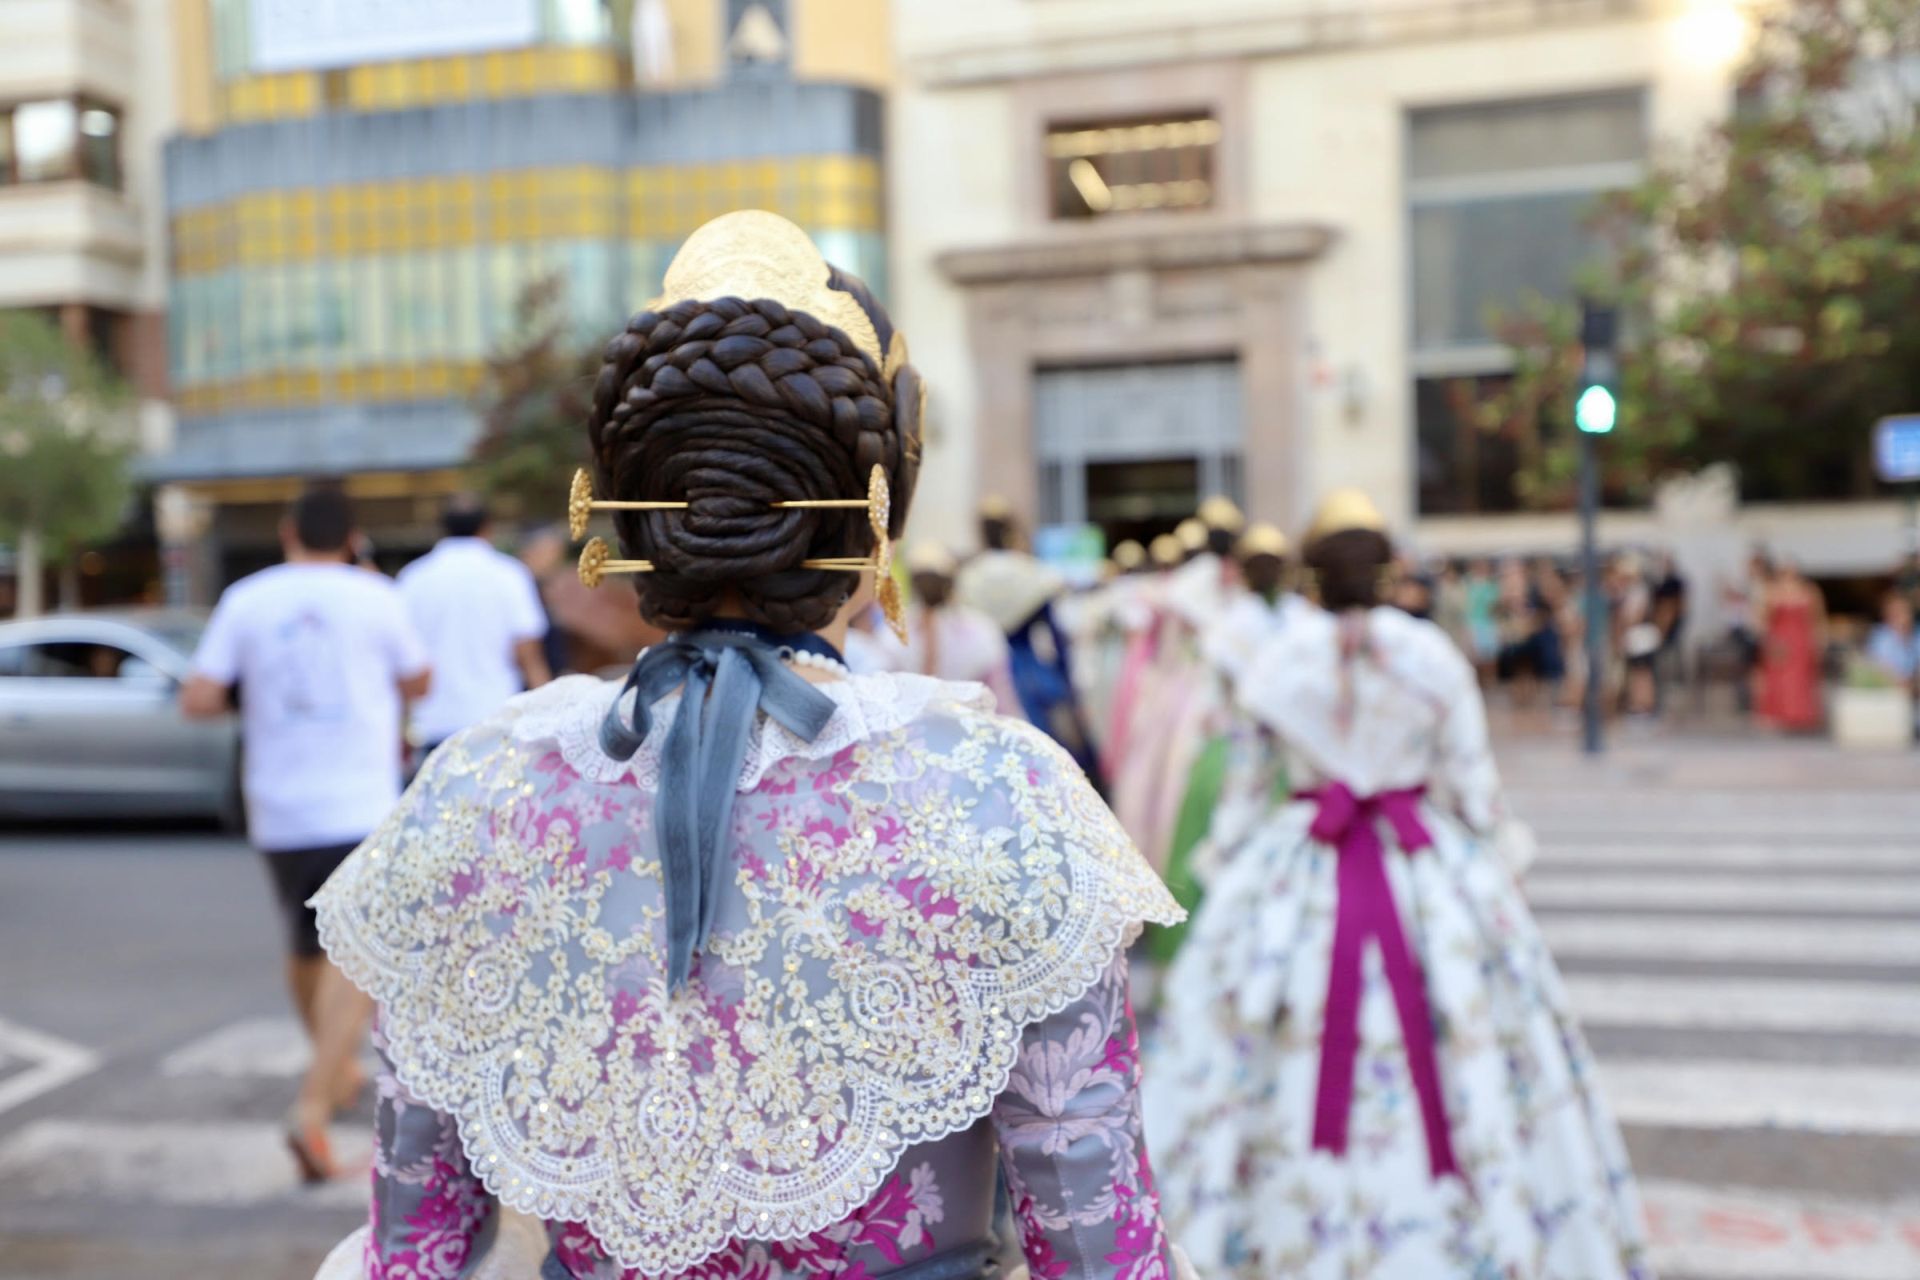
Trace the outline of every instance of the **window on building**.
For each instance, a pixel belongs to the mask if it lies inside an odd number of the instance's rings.
[[[120,113],[114,108],[91,100],[62,98],[23,102],[0,107],[0,183],[34,183],[82,179],[113,189],[121,188]]]
[[[787,0],[726,0],[725,13],[726,47],[729,69],[733,74],[766,72],[786,68],[791,57],[787,7]]]
[[[80,173],[91,182],[117,190],[123,186],[120,153],[120,116],[116,110],[96,103],[84,103],[80,106],[78,144]]]
[[[567,44],[600,44],[612,39],[613,17],[608,0],[546,0],[545,29],[554,41]]]
[[[1104,365],[1044,369],[1034,376],[1034,437],[1040,487],[1040,519],[1047,524],[1098,524],[1112,541],[1162,533],[1193,512],[1204,497],[1220,492],[1239,499],[1244,438],[1238,363],[1228,358],[1118,366]]]
[[[1586,223],[1598,196],[1637,182],[1648,152],[1644,94],[1631,90],[1569,97],[1474,104],[1413,112],[1408,118],[1407,191],[1411,260],[1410,301],[1420,507],[1423,513],[1512,511],[1522,505],[1512,476],[1532,445],[1482,433],[1460,409],[1459,396],[1502,381],[1512,362],[1489,323],[1496,308],[1515,306],[1531,293],[1550,298],[1570,297],[1578,272],[1604,250]]]
[[[1059,123],[1049,128],[1046,142],[1052,216],[1063,219],[1083,219],[1152,211],[1186,211],[1210,208],[1214,202],[1215,154],[1221,131],[1219,123],[1208,114],[1182,113],[1133,119]]]

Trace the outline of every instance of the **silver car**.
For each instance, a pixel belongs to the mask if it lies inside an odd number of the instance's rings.
[[[207,616],[183,611],[148,610],[111,613],[74,613],[0,624],[0,818],[208,815],[234,826],[242,817],[238,786],[239,732],[236,716],[200,722],[186,720],[177,708],[177,695]]]

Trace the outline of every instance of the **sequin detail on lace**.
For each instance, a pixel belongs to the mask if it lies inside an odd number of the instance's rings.
[[[346,973],[380,1000],[388,1051],[407,1090],[456,1119],[470,1164],[492,1193],[521,1211],[583,1224],[621,1264],[649,1274],[693,1267],[737,1238],[788,1241],[828,1227],[871,1198],[908,1147],[966,1128],[987,1113],[1009,1077],[1023,1028],[1065,1007],[1094,985],[1143,920],[1174,921],[1181,914],[1068,757],[1033,728],[954,705],[951,685],[883,676],[843,684],[830,754],[761,751],[758,776],[734,810],[734,884],[691,982],[675,996],[667,993],[650,793],[625,779],[582,776],[555,728],[529,732],[534,699],[443,746],[394,816],[340,869],[318,899],[323,939]]]

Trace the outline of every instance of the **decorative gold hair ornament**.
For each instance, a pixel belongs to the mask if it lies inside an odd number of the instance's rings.
[[[1197,518],[1189,517],[1178,524],[1175,529],[1173,535],[1186,553],[1195,553],[1205,549],[1209,539],[1209,528]]]
[[[1362,490],[1350,487],[1332,490],[1321,501],[1308,532],[1307,541],[1311,543],[1335,533],[1361,530],[1379,533],[1386,533],[1386,522],[1376,505]]]
[[[920,543],[912,548],[906,558],[907,568],[910,574],[952,578],[957,574],[958,565],[954,556],[945,546],[935,543]]]
[[[889,624],[903,643],[907,640],[903,596],[893,573],[893,546],[888,532],[891,519],[891,494],[884,467],[877,464],[871,469],[866,499],[792,500],[768,503],[777,509],[865,509],[876,549],[871,557],[829,557],[803,560],[798,567],[826,571],[875,571],[877,597]],[[574,538],[584,536],[591,513],[597,510],[683,510],[691,506],[688,502],[604,500],[593,499],[589,474],[584,469],[576,471],[570,489],[568,506],[569,528]],[[583,586],[598,587],[606,575],[651,573],[658,570],[653,561],[615,558],[605,540],[596,536],[587,541],[579,556],[578,575]]]
[[[661,295],[647,309],[658,311],[682,301],[730,297],[773,300],[842,331],[878,370],[896,369],[907,360],[904,341],[895,336],[895,351],[883,351],[873,322],[854,295],[830,285],[832,269],[803,229],[779,215],[762,210],[741,210],[718,217],[700,227],[684,242],[666,271]]]
[[[1274,525],[1262,522],[1249,526],[1238,541],[1237,552],[1242,559],[1264,556],[1284,559],[1289,552],[1289,543],[1284,533]]]
[[[1138,540],[1128,539],[1115,546],[1111,558],[1114,564],[1123,572],[1134,572],[1146,563],[1147,553],[1145,548]]]
[[[1246,516],[1232,499],[1222,495],[1213,495],[1202,502],[1197,512],[1198,519],[1210,530],[1237,535],[1246,527]]]

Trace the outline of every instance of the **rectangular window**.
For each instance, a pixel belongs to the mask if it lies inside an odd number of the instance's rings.
[[[18,104],[11,110],[16,179],[23,183],[65,180],[77,176],[77,107],[70,100],[48,100]]]
[[[120,150],[121,117],[116,109],[96,103],[82,102],[79,114],[79,166],[82,177],[98,185],[118,191],[123,185]]]
[[[1046,148],[1052,216],[1059,219],[1084,219],[1153,211],[1190,211],[1212,207],[1214,197],[1215,155],[1221,132],[1220,123],[1207,114],[1183,113],[1130,119],[1059,123],[1048,128]]]
[[[104,187],[119,189],[123,180],[120,151],[120,112],[115,108],[88,100],[46,99],[0,107],[0,183],[36,183],[84,179]]]
[[[1490,324],[1493,314],[1535,295],[1556,300],[1571,297],[1579,272],[1605,251],[1587,222],[1600,195],[1637,182],[1648,151],[1645,95],[1638,89],[1555,98],[1468,104],[1412,112],[1407,121],[1407,192],[1410,259],[1410,309],[1420,507],[1423,514],[1512,511],[1523,505],[1513,479],[1540,446],[1536,433],[1523,440],[1480,431],[1464,410],[1472,397],[1503,381],[1512,361]]]
[[[1232,358],[1116,366],[1101,365],[1038,370],[1034,386],[1034,440],[1041,485],[1042,519],[1050,523],[1095,523],[1104,529],[1110,543],[1129,537],[1147,537],[1169,530],[1211,494],[1224,493],[1237,499],[1244,438],[1239,368]]]

